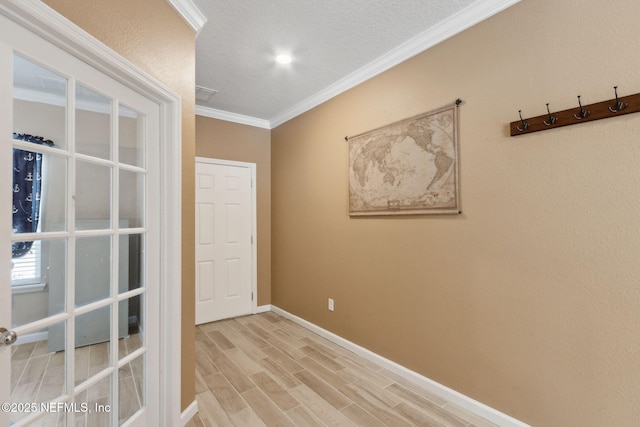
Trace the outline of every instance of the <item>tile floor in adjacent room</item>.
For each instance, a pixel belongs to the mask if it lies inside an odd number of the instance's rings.
[[[196,396],[199,411],[186,427],[240,426],[368,426],[472,426],[485,427],[494,425],[414,385],[393,373],[272,312],[204,324],[196,327]]]
[[[11,383],[11,402],[21,403],[30,402],[49,402],[65,392],[65,351],[49,352],[47,340],[12,346]],[[125,421],[141,408],[144,398],[142,385],[143,365],[142,357],[138,357],[118,369],[118,382],[120,393],[118,417],[121,423]],[[74,377],[76,386],[97,374],[110,365],[109,355],[110,346],[107,342],[75,348],[75,368]],[[103,405],[111,405],[110,397],[111,383],[110,376],[106,376],[78,395],[75,400],[78,404],[85,403],[94,408],[96,404]],[[108,412],[76,413],[74,425],[78,427],[97,427],[110,425],[111,414]],[[140,335],[136,333],[118,341],[119,360],[143,346]],[[34,426],[66,426],[65,414],[61,412],[50,414],[32,424]],[[11,418],[14,423],[30,414],[26,413],[13,413]]]

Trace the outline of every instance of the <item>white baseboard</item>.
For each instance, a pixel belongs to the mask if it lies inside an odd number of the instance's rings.
[[[265,305],[264,305],[256,307],[254,311],[254,314],[257,314],[272,311],[272,306],[269,304]]]
[[[400,376],[434,394],[474,414],[502,427],[530,427],[529,425],[445,386],[434,381],[377,354],[299,317],[292,314],[276,306],[271,305],[271,311],[284,317],[368,360]]]
[[[18,345],[48,340],[48,331],[42,331],[40,332],[35,332],[27,334],[23,336],[19,336],[14,345]]]
[[[197,401],[194,400],[182,413],[180,418],[181,426],[183,427],[197,414],[198,410],[198,405]]]

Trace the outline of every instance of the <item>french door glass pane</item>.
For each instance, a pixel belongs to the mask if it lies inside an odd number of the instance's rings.
[[[121,273],[119,279],[119,291],[120,293],[139,288],[143,286],[143,246],[144,234],[125,234],[119,236],[119,246],[121,265],[128,269],[128,274]]]
[[[21,257],[12,260],[12,270],[20,268],[20,278],[12,282],[12,327],[16,327],[47,318],[47,317],[64,312],[65,307],[66,255],[66,239],[36,240],[32,246],[33,255],[29,253]],[[32,264],[23,258],[34,255]]]
[[[111,159],[111,111],[112,101],[100,94],[80,84],[76,84],[76,152],[87,155],[104,159]]]
[[[65,381],[65,352],[51,352],[46,328],[23,337],[11,347],[11,371],[10,375],[11,387],[11,401],[15,403],[34,403],[47,402],[66,392]],[[30,414],[28,413],[13,413],[11,420],[15,422]],[[54,326],[60,329],[64,337],[64,321]]]
[[[43,154],[42,173],[42,182],[40,208],[40,220],[39,227],[41,232],[63,231],[67,229],[66,219],[67,215],[67,191],[68,161],[66,157],[46,153]]]
[[[119,419],[121,425],[137,412],[145,404],[143,375],[144,371],[144,354],[136,358],[120,369],[119,386]]]
[[[109,426],[112,414],[110,409],[112,405],[111,392],[111,375],[109,375],[99,381],[83,392],[76,396],[75,401],[78,408],[83,407],[80,405],[86,405],[88,411],[75,414],[76,425],[81,426]]]
[[[67,145],[66,128],[67,78],[19,55],[14,55],[13,84],[14,93],[13,98],[14,117],[13,132],[17,133],[43,137],[54,142],[56,148],[66,149]]]
[[[111,274],[112,268],[111,245],[111,236],[99,236],[95,237],[77,238],[76,243],[75,276],[76,285],[75,288],[75,303],[77,307],[109,297],[111,294]]]
[[[101,165],[93,163],[77,160],[76,163],[76,195],[75,199],[76,207],[76,228],[79,230],[111,228],[111,167]]]
[[[144,174],[124,170],[120,170],[120,183],[119,214],[120,220],[127,220],[127,227],[135,228],[144,226],[144,211],[143,206],[144,200],[143,196],[144,182]]]
[[[44,417],[39,419],[35,425],[62,427],[66,426],[66,412],[50,412]]]
[[[122,326],[126,326],[127,332],[123,338],[119,340],[119,357],[121,359],[141,348],[143,344],[143,307],[142,308],[143,298],[142,294],[119,302],[119,311],[128,313],[127,317],[120,316],[120,330],[123,330]]]
[[[76,317],[75,322],[75,385],[81,383],[108,367],[111,363],[110,353],[111,319],[111,307],[107,306]]]
[[[144,156],[143,121],[142,115],[130,108],[123,105],[119,105],[118,114],[118,127],[119,155],[118,162],[130,165],[144,167]]]

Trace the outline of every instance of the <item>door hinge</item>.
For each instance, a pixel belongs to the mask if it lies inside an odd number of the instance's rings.
[[[252,234],[251,236],[251,243],[253,246],[254,242],[254,238]]]
[[[252,291],[251,296],[251,301],[255,300],[254,299],[254,294]]]

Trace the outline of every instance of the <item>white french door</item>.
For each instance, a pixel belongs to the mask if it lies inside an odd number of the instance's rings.
[[[0,328],[8,329],[2,336],[7,345],[0,343],[0,404],[0,425],[85,426],[160,425],[160,243],[160,105],[123,85],[1,15],[0,17]]]

